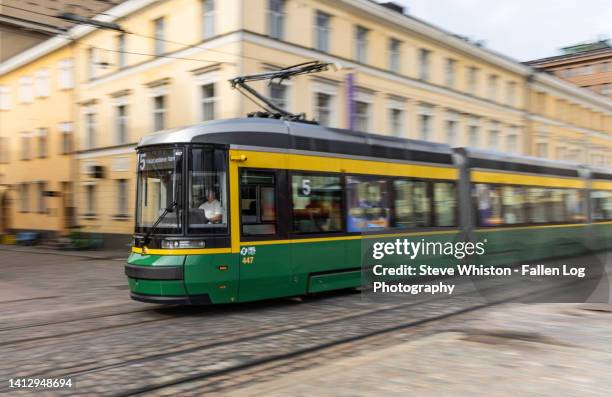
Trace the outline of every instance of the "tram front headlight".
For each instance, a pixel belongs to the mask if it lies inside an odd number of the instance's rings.
[[[182,249],[205,248],[205,240],[162,240],[161,244],[161,248],[166,249]]]

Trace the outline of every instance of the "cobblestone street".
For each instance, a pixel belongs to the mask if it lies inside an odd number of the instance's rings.
[[[407,395],[510,395],[532,395],[609,395],[610,383],[612,308],[609,304],[531,304],[503,303],[489,305],[469,295],[395,302],[374,302],[350,291],[297,300],[285,299],[229,306],[199,307],[167,307],[130,301],[121,258],[116,255],[81,256],[43,252],[0,250],[0,315],[3,320],[0,326],[0,392],[18,395],[200,395],[204,394],[243,395]],[[71,378],[74,386],[70,389],[38,391],[8,389],[8,379],[15,378]]]

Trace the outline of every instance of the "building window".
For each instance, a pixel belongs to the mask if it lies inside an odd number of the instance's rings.
[[[468,68],[467,73],[467,90],[470,94],[475,95],[477,91],[477,86],[478,68],[474,66],[472,66]]]
[[[166,111],[167,113],[166,104],[166,100],[165,95],[159,95],[153,97],[153,131],[157,131],[165,129],[166,123]]]
[[[433,108],[433,106],[426,104],[421,104],[419,111],[419,115],[418,117],[419,123],[420,139],[425,140],[432,140]]]
[[[212,38],[215,34],[215,4],[214,0],[203,0],[202,7],[203,5],[203,38],[206,39]]]
[[[8,87],[4,85],[0,85],[0,110],[9,110],[10,108],[10,92]]]
[[[510,131],[506,138],[506,142],[507,152],[512,153],[514,154],[519,152],[519,136],[517,127],[513,126],[511,128],[510,126]]]
[[[201,93],[202,115],[202,120],[204,121],[211,120],[215,119],[215,102],[217,101],[217,97],[215,95],[215,83],[210,83],[201,86]]]
[[[21,136],[21,159],[24,160],[29,160],[31,157],[31,133],[29,132],[24,132]]]
[[[42,98],[43,97],[48,97],[50,88],[49,85],[49,69],[41,69],[36,72],[35,77],[35,85],[36,97]]]
[[[19,79],[19,97],[21,103],[29,103],[33,101],[33,96],[32,77],[28,76],[24,76]]]
[[[59,89],[69,89],[73,88],[73,63],[72,59],[64,59],[59,62],[58,66],[59,70]]]
[[[391,135],[399,137],[407,135],[404,132],[405,106],[404,100],[400,98],[396,99],[394,98],[390,98],[388,104],[388,130]]]
[[[315,48],[320,51],[327,52],[329,51],[330,35],[330,23],[331,17],[330,15],[317,10],[315,20]]]
[[[120,179],[116,181],[117,187],[117,215],[125,218],[128,214],[128,183],[127,179]]]
[[[537,105],[538,109],[541,114],[546,114],[547,109],[546,108],[546,93],[544,92],[538,92],[537,95]]]
[[[601,90],[601,95],[606,96],[612,96],[612,83],[605,83],[607,84],[603,84]]]
[[[48,148],[48,133],[47,129],[43,128],[42,128],[38,130],[38,157],[40,158],[44,158],[47,156]]]
[[[88,74],[87,76],[89,80],[94,79],[96,76],[96,55],[95,48],[91,47],[90,46],[87,50],[87,68]]]
[[[86,212],[85,216],[94,216],[96,213],[96,192],[95,185],[93,184],[89,184],[85,186],[86,200]]]
[[[449,146],[453,147],[457,144],[458,130],[458,118],[457,114],[453,111],[449,111],[447,115],[446,126],[446,141]]]
[[[399,73],[401,65],[400,66],[401,54],[401,41],[393,38],[389,40],[389,68],[392,72]]]
[[[480,142],[479,123],[479,119],[476,117],[471,117],[468,127],[468,147],[475,148],[479,147]]]
[[[424,81],[428,81],[429,79],[429,69],[430,57],[431,51],[426,49],[420,49],[419,54],[419,79],[420,79]]]
[[[370,103],[362,101],[355,101],[355,120],[356,130],[366,132],[370,130],[371,107]]]
[[[546,158],[548,157],[548,144],[544,142],[540,142],[536,144],[536,155],[537,157]]]
[[[516,96],[516,83],[514,82],[508,82],[507,85],[507,89],[506,93],[507,97],[507,104],[510,106],[515,106]]]
[[[37,182],[38,192],[38,210],[37,208],[38,213],[46,213],[47,211],[45,192],[46,190],[46,183],[42,181]]]
[[[318,92],[315,95],[315,109],[316,119],[320,125],[327,126],[331,126],[331,122],[332,104],[333,99],[332,95],[326,93]]]
[[[165,53],[165,21],[163,17],[161,17],[154,20],[154,55],[161,55]]]
[[[491,122],[491,126],[489,131],[489,135],[488,146],[491,150],[499,150],[500,142],[500,138],[499,123],[494,121],[495,122]]]
[[[125,67],[126,65],[126,37],[123,33],[117,36],[117,65],[120,69]]]
[[[284,35],[285,1],[283,0],[268,0],[268,33],[270,37],[277,39],[282,40]]]
[[[59,125],[58,129],[61,135],[60,152],[62,154],[68,154],[72,152],[72,123],[68,122],[64,122]]]
[[[85,114],[85,149],[93,149],[96,145],[96,114],[92,111],[88,110]]]
[[[455,73],[456,65],[457,61],[453,59],[449,58],[446,59],[445,70],[445,80],[446,86],[451,88],[454,87],[455,83]]]
[[[0,164],[5,164],[9,162],[9,138],[7,137],[0,137]]]
[[[367,62],[367,38],[369,30],[361,26],[355,26],[355,59],[359,62],[363,63]]]
[[[404,110],[397,108],[389,108],[389,128],[392,135],[399,137],[403,135],[403,126]]]
[[[23,182],[20,186],[20,211],[23,212],[29,212],[29,200],[30,202],[29,193],[29,184]]]
[[[497,101],[497,94],[498,76],[496,75],[489,75],[489,79],[488,83],[489,87],[489,99],[493,101]]]
[[[127,135],[128,115],[127,114],[127,105],[123,104],[116,106],[116,116],[115,114],[116,120],[115,124],[116,126],[116,143],[119,145],[127,143],[128,138]]]
[[[288,101],[287,94],[288,89],[285,85],[278,83],[271,83],[269,86],[269,96],[271,101],[278,107],[284,110],[287,110]]]

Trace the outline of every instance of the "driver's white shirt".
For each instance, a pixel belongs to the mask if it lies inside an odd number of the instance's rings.
[[[204,210],[205,214],[205,217],[210,220],[210,219],[215,218],[214,217],[222,214],[222,210],[221,205],[219,201],[215,199],[211,202],[207,201],[200,205],[198,209]]]

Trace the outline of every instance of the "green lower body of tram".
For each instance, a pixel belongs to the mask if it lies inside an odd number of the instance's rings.
[[[332,241],[257,245],[253,261],[244,264],[244,256],[238,253],[191,255],[147,255],[131,253],[128,264],[145,267],[162,266],[180,269],[181,279],[169,280],[153,280],[129,278],[129,285],[134,298],[164,303],[199,304],[214,304],[242,302],[289,296],[299,296],[333,290],[358,287],[363,283],[361,270],[363,245],[375,239],[364,238]],[[477,259],[478,264],[504,264],[538,260],[554,257],[569,257],[612,248],[612,224],[582,224],[570,226],[529,227],[506,230],[476,230],[476,241],[486,240],[486,253]],[[432,242],[453,242],[458,236],[458,232],[441,234],[430,234],[426,236],[415,234],[404,237],[410,240],[419,240],[423,238]],[[427,256],[417,258],[410,264],[438,264],[442,267],[448,258]],[[394,241],[399,235],[383,238],[377,237],[376,241]]]

